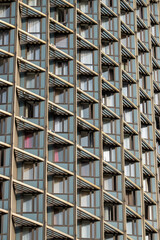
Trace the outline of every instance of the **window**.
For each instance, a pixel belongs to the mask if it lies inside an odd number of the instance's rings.
[[[93,52],[91,51],[85,50],[81,50],[80,55],[81,62],[89,68],[93,70]]]
[[[67,182],[68,184],[67,178],[60,177],[62,178],[58,177],[55,177],[53,181],[53,192],[56,193],[67,193],[68,187],[67,186]]]
[[[29,46],[27,49],[27,60],[40,60],[40,47],[38,46]]]
[[[102,69],[102,75],[106,80],[110,81],[114,81],[115,77],[114,76],[114,69],[110,67],[103,66]]]
[[[81,145],[84,147],[93,147],[93,132],[81,131]]]
[[[33,208],[32,195],[24,195],[23,202],[23,212],[32,212],[33,210]]]
[[[143,188],[145,192],[151,192],[151,185],[150,178],[144,178],[143,181]]]
[[[83,0],[81,0],[80,3],[80,10],[85,13],[92,13],[92,0],[87,0],[89,1]]]
[[[141,98],[140,99],[140,111],[143,113],[147,114],[148,112],[147,101],[146,101]]]
[[[81,176],[90,176],[90,165],[88,161],[84,162],[82,162],[81,165]]]
[[[136,204],[136,192],[131,190],[126,190],[126,204],[131,206],[135,206]]]
[[[1,118],[0,121],[0,134],[5,134],[6,130],[6,118]]]
[[[0,88],[0,104],[4,104],[7,103],[7,88]]]
[[[1,180],[0,185],[0,200],[2,200],[3,196],[3,182]]]
[[[30,180],[37,179],[37,170],[38,172],[37,167],[38,169],[37,163],[33,164],[35,163],[24,163],[23,168],[23,180]]]
[[[106,29],[110,31],[110,30],[113,31],[114,31],[114,23],[113,19],[108,17],[102,16],[101,20],[102,26]]]
[[[132,69],[132,63],[131,65],[132,62],[131,61],[126,59],[121,59],[123,60],[122,65],[122,70],[124,70],[128,72],[131,72],[132,71],[131,67]]]
[[[66,8],[62,8],[58,7],[57,9],[56,7],[56,20],[61,23],[66,24],[68,20],[68,9]]]
[[[28,21],[28,32],[38,38],[40,38],[40,19],[33,19],[29,18]]]
[[[64,118],[57,116],[56,118],[55,116],[54,123],[54,128],[55,132],[68,132],[69,131],[68,128],[68,118]]]
[[[81,111],[80,116],[81,114],[81,118],[90,119],[94,118],[93,117],[93,104],[91,103],[85,103],[80,105]]]
[[[125,174],[126,176],[135,177],[135,164],[127,161],[125,161]]]
[[[134,149],[134,142],[133,144],[134,140],[134,136],[126,134],[124,134],[124,148],[129,149]]]
[[[57,61],[55,64],[55,74],[58,75],[68,75],[68,62],[67,61],[65,62],[66,61],[61,62],[63,61],[59,62]]]
[[[137,11],[137,15],[141,18],[143,19],[143,7],[138,7]]]
[[[40,6],[40,0],[28,0],[28,5],[31,6]]]
[[[55,100],[54,98],[55,103],[67,103],[68,101],[68,90],[63,88],[62,89],[58,88],[60,89],[55,89]]]
[[[26,228],[26,226],[23,230],[22,235],[22,240],[33,240],[32,233],[32,229],[30,228]]]
[[[153,206],[150,206],[145,204],[145,218],[148,220],[153,220]]]
[[[147,233],[145,237],[145,240],[153,240],[152,235],[153,234],[149,234]]]
[[[81,226],[81,238],[90,238],[94,239],[95,236],[94,235],[95,228],[94,227],[94,222],[86,221],[88,220],[83,220]]]
[[[146,126],[141,125],[141,137],[146,139],[147,137],[148,139],[148,127]]]
[[[150,161],[151,157],[150,156],[150,152],[142,152],[142,163],[148,165],[150,165]]]
[[[55,38],[55,44],[57,48],[68,48],[68,36],[67,36],[63,34],[62,35],[58,34],[60,35],[56,35]]]
[[[102,2],[108,6],[109,7],[113,7],[113,0],[103,0]]]
[[[93,79],[89,77],[83,76],[84,77],[80,79],[80,88],[85,91],[93,91]]]
[[[35,133],[31,132],[25,132],[24,139],[24,148],[37,148],[38,146],[38,132],[33,132]]]
[[[132,110],[128,109],[126,109],[122,112],[124,113],[124,121],[131,123],[133,120],[133,114]]]
[[[56,208],[55,210],[54,208],[53,219],[53,224],[56,225],[67,225],[67,221],[66,223],[67,217],[67,209],[61,208]]]
[[[8,5],[1,5],[0,8],[0,14],[1,18],[5,18],[10,16],[10,6]]]
[[[114,53],[114,47],[113,43],[107,41],[103,41],[102,44],[102,50],[105,54],[109,55],[113,55]]]
[[[155,116],[156,124],[156,128],[159,129],[160,129],[160,117],[159,116]]]
[[[115,162],[116,160],[116,152],[115,148],[112,148],[105,146],[103,148],[103,160],[109,162]]]
[[[116,191],[116,176],[104,176],[104,190]]]
[[[81,207],[94,207],[95,206],[94,201],[94,192],[86,191],[81,191],[80,195],[80,199]]]
[[[87,177],[91,176],[95,176],[95,173],[94,162],[88,160],[84,160],[83,162],[82,160],[80,165],[81,167],[80,171],[81,170],[80,172],[81,176]]]
[[[147,81],[146,76],[139,74],[139,86],[143,89],[147,89]]]
[[[104,220],[107,221],[116,221],[117,219],[117,209],[116,205],[110,205],[110,207],[107,203],[107,206],[105,203],[104,210]]]
[[[106,133],[110,133],[114,134],[115,132],[115,121],[108,119],[103,119],[103,131]]]
[[[125,95],[127,97],[132,97],[132,85],[125,83],[123,83],[122,91],[123,95]]]
[[[9,31],[3,30],[4,31],[0,31],[0,45],[8,45],[9,43]]]
[[[39,103],[35,103],[31,102],[31,103],[26,102],[25,105],[25,111],[24,116],[27,118],[38,118],[39,116]]]
[[[158,105],[159,105],[159,93],[155,93],[154,96],[154,103]]]
[[[28,89],[32,89],[39,88],[40,82],[39,74],[29,73],[27,73],[25,77],[26,88]]]
[[[160,154],[160,144],[157,140],[156,145],[156,149],[158,154]]]
[[[137,233],[137,231],[136,220],[133,220],[127,219],[126,228],[127,234],[132,235],[136,235]]]
[[[114,234],[107,234],[109,233],[105,234],[105,240],[118,240],[117,236],[112,235]]]
[[[53,152],[53,162],[67,162],[68,156],[68,148],[67,147],[64,147],[60,148],[55,148]]]
[[[8,58],[0,58],[0,74],[7,74],[8,70]]]
[[[3,167],[4,165],[4,155],[5,157],[4,149],[0,149],[0,167]]]
[[[114,95],[113,93],[103,93],[102,98],[102,100],[103,104],[107,105],[109,107],[114,107],[115,106]]]
[[[81,24],[80,33],[80,34],[82,37],[87,39],[92,38],[92,26],[90,25],[85,24]]]
[[[126,225],[127,233],[128,234],[132,235],[133,233],[133,232],[132,219],[131,221],[127,221]]]

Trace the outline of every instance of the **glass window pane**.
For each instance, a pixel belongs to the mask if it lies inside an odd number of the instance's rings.
[[[54,193],[63,193],[63,178],[55,178],[54,181]]]
[[[30,228],[24,228],[22,234],[22,240],[32,240],[32,232]]]
[[[32,212],[32,196],[30,195],[28,196],[24,196],[23,201],[23,212]]]
[[[82,192],[81,195],[81,206],[84,207],[89,207],[90,205],[90,192],[85,191],[87,192]]]
[[[33,179],[33,164],[24,164],[23,177],[24,180],[28,180]]]
[[[132,234],[133,232],[133,230],[132,221],[127,221],[126,228],[127,226],[127,234]]]
[[[26,134],[25,137],[24,144],[24,148],[32,148],[33,146],[34,141],[34,137],[33,133],[28,133],[30,134]]]
[[[87,222],[83,222],[81,226],[81,237],[84,238],[90,238],[90,222],[86,221]]]
[[[81,163],[81,175],[84,176],[89,176],[90,174],[89,168],[90,166],[88,162],[84,163]]]

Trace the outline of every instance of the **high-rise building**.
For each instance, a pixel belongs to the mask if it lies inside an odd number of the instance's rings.
[[[160,90],[160,0],[22,0],[0,0],[0,240],[160,240]]]

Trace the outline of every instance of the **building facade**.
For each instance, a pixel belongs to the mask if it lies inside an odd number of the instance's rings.
[[[160,240],[160,218],[159,214],[160,186],[160,0],[22,0],[0,0],[0,240],[94,240]]]

